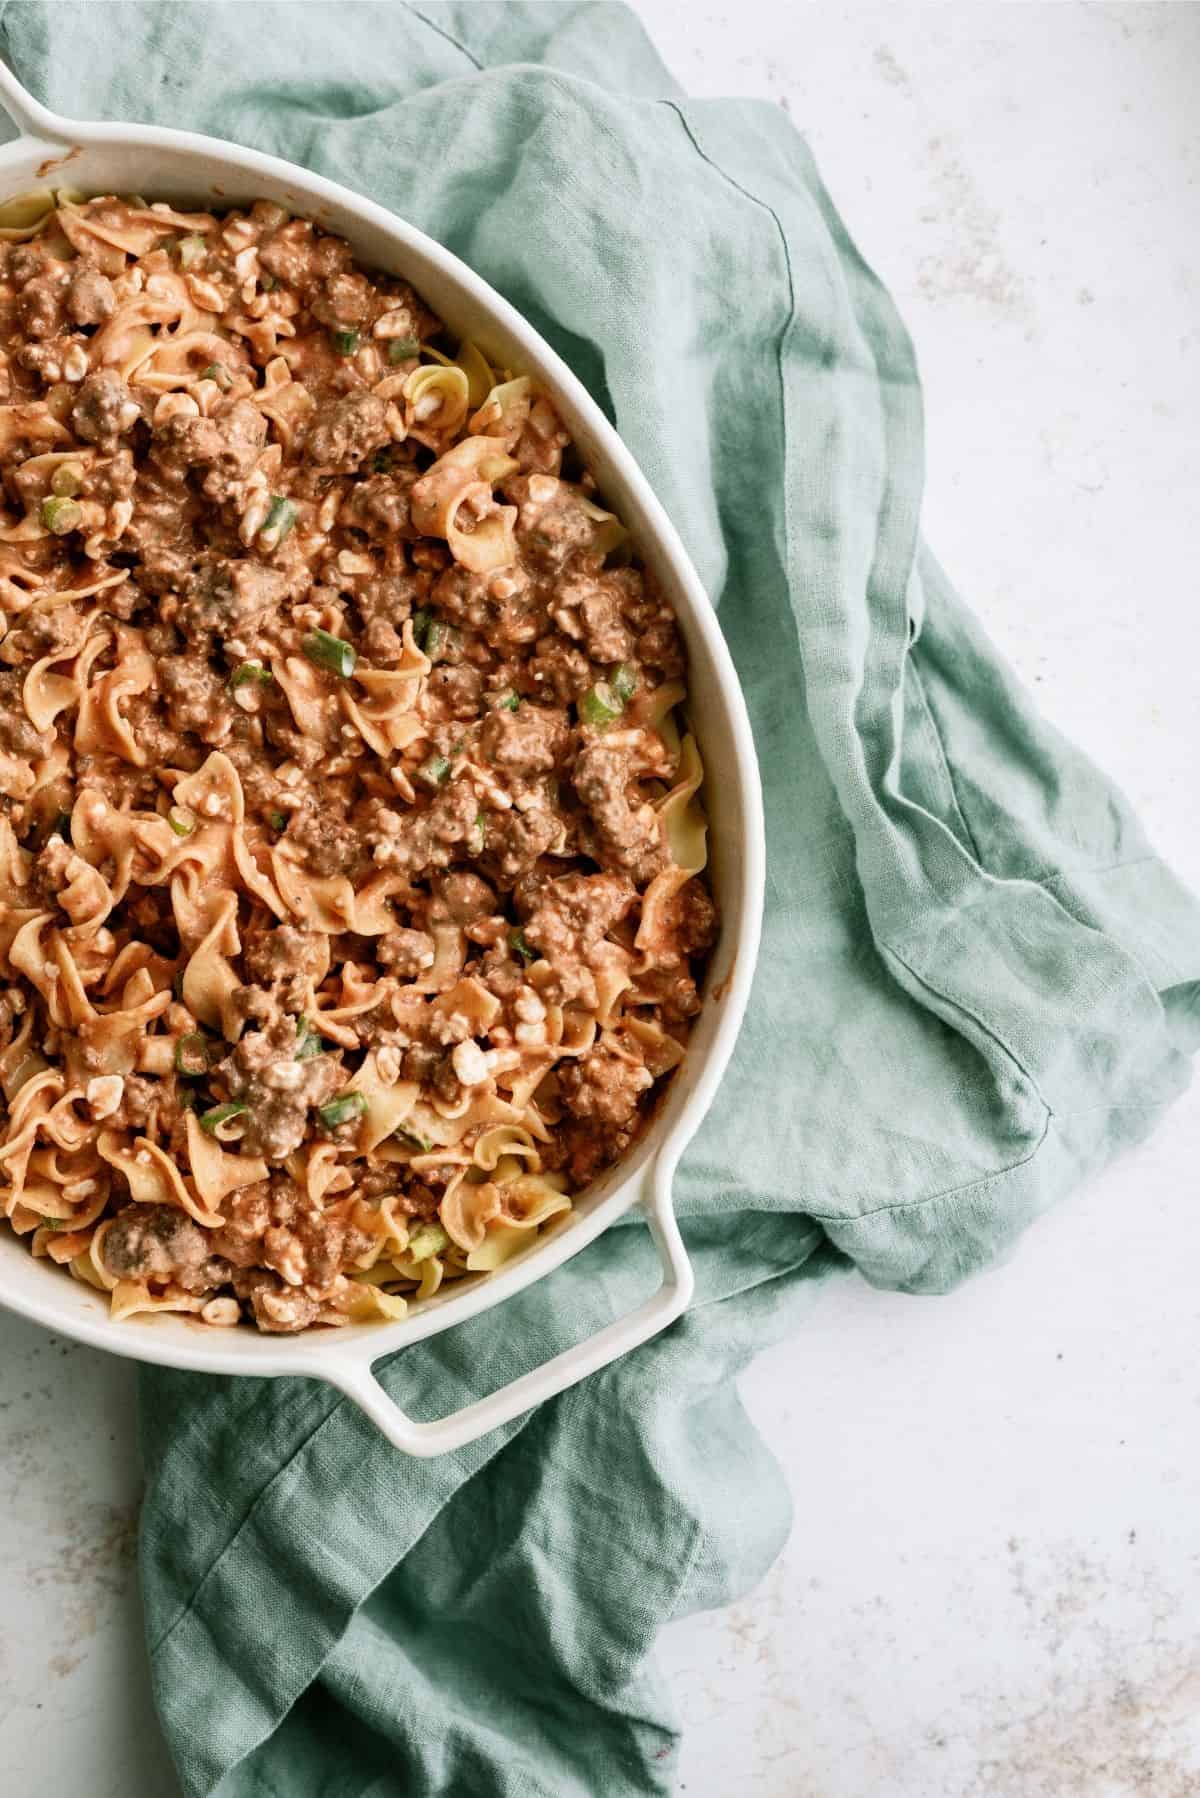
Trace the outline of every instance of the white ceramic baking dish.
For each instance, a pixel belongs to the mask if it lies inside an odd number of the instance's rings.
[[[105,1298],[30,1253],[6,1231],[0,1238],[0,1304],[68,1337],[144,1362],[218,1374],[309,1376],[329,1381],[358,1403],[396,1447],[418,1456],[436,1455],[469,1443],[622,1355],[675,1320],[690,1301],[694,1280],[672,1209],[671,1181],[682,1150],[709,1106],[731,1053],[750,989],[759,938],[765,855],[759,776],[744,701],[711,605],[681,542],[628,450],[574,375],[514,309],[456,257],[378,204],[286,162],[204,136],[154,127],[65,121],[41,107],[0,63],[0,103],[22,135],[0,147],[0,198],[59,184],[90,193],[137,192],[178,205],[221,209],[264,196],[345,236],[363,263],[405,276],[456,333],[478,340],[502,364],[535,374],[545,383],[580,449],[676,609],[690,656],[690,713],[706,767],[705,800],[710,819],[711,874],[722,917],[721,934],[686,1060],[637,1150],[578,1199],[567,1222],[492,1276],[454,1284],[395,1324],[360,1325],[281,1338],[202,1326],[188,1317],[163,1315],[111,1323]],[[443,1419],[417,1422],[400,1410],[372,1374],[373,1362],[489,1309],[552,1271],[634,1207],[644,1213],[661,1256],[662,1283],[646,1303],[512,1383]]]

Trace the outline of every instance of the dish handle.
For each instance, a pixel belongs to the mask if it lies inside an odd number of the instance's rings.
[[[652,1338],[683,1314],[694,1292],[694,1273],[679,1231],[671,1197],[675,1157],[659,1158],[651,1192],[640,1204],[660,1256],[662,1279],[656,1291],[637,1308],[487,1396],[445,1417],[424,1422],[411,1418],[385,1391],[369,1363],[321,1368],[321,1376],[331,1381],[356,1403],[395,1447],[415,1457],[430,1458],[460,1449],[556,1395]]]
[[[0,108],[23,135],[53,143],[60,141],[70,133],[64,121],[45,107],[27,91],[7,63],[0,57]]]

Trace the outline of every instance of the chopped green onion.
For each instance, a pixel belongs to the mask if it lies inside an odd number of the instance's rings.
[[[201,378],[214,381],[222,391],[228,391],[232,385],[232,377],[227,369],[222,365],[213,363],[207,366],[203,372]]]
[[[407,1252],[411,1258],[418,1261],[427,1259],[440,1253],[448,1246],[449,1238],[443,1227],[437,1223],[424,1223],[408,1239]]]
[[[332,1130],[351,1120],[362,1116],[367,1111],[367,1099],[363,1093],[356,1091],[341,1094],[318,1108],[318,1115],[326,1128]]]
[[[276,277],[273,274],[260,272],[258,278],[260,288],[266,292],[272,292],[278,285]]]
[[[206,247],[202,237],[193,235],[180,240],[178,247],[179,258],[181,267],[186,270],[196,266],[206,257]]]
[[[623,704],[628,703],[638,688],[638,675],[636,670],[630,663],[620,663],[612,672],[610,679],[611,690]]]
[[[281,543],[293,527],[297,519],[297,508],[291,500],[278,495],[273,495],[262,529],[262,534],[272,533],[276,544]]]
[[[519,709],[521,701],[519,695],[514,692],[508,692],[499,699],[496,709],[502,709],[514,713]]]
[[[272,672],[257,661],[248,661],[240,664],[229,677],[229,687],[235,690],[249,683],[265,686],[273,683]]]
[[[336,329],[330,332],[332,346],[336,353],[343,356],[352,356],[357,351],[359,343],[359,333],[357,329]]]
[[[199,1120],[200,1125],[209,1135],[215,1135],[223,1124],[248,1112],[248,1105],[239,1101],[229,1101],[217,1105],[200,1115]]]
[[[175,1052],[175,1070],[185,1077],[194,1078],[207,1074],[210,1064],[210,1041],[203,1034],[197,1032],[184,1035],[177,1042]]]
[[[604,726],[620,716],[623,709],[623,702],[608,682],[598,682],[584,693],[579,703],[580,716],[588,725]]]
[[[77,528],[82,518],[82,509],[74,499],[66,497],[50,497],[43,501],[41,509],[42,524],[55,535],[66,535]]]
[[[317,629],[304,638],[301,645],[304,654],[315,664],[343,678],[347,678],[353,674],[357,660],[357,653],[349,643],[322,629]]]
[[[394,338],[389,341],[387,354],[389,363],[394,365],[418,356],[420,351],[420,345],[418,340],[411,338]]]
[[[63,1218],[46,1216],[42,1216],[37,1227],[41,1228],[56,1229],[63,1227],[69,1220]]]
[[[297,1021],[298,1043],[294,1059],[298,1061],[306,1060],[325,1053],[325,1044],[322,1038],[311,1026],[307,1018],[301,1016]]]
[[[376,474],[385,474],[391,471],[393,458],[391,447],[386,447],[375,453],[372,462],[372,471]]]
[[[447,757],[439,753],[433,753],[421,763],[416,772],[417,776],[431,787],[435,788],[445,783],[451,771],[451,763]]]
[[[523,928],[517,927],[510,931],[508,940],[510,948],[524,963],[529,963],[537,959],[537,952],[528,944]]]
[[[401,1125],[398,1132],[411,1142],[416,1148],[425,1153],[431,1152],[434,1146],[432,1141],[410,1127]]]
[[[278,809],[269,814],[268,820],[269,826],[278,832],[282,832],[286,829],[288,821],[287,815]]]
[[[196,827],[196,821],[191,814],[179,808],[172,807],[167,814],[167,821],[171,829],[177,836],[186,837],[193,833]]]
[[[64,462],[56,467],[51,477],[50,483],[51,493],[57,498],[70,498],[78,494],[83,482],[83,469],[78,463]]]
[[[433,621],[433,613],[427,608],[420,608],[412,614],[411,620],[414,640],[418,648],[424,649],[426,636]]]
[[[436,660],[448,642],[448,627],[439,620],[431,620],[426,628],[421,646],[426,656],[432,661]]]
[[[480,810],[473,823],[468,844],[469,852],[476,857],[484,853],[486,846],[486,815]]]

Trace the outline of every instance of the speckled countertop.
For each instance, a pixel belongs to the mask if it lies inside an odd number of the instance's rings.
[[[1200,1432],[1197,1428],[1200,1106],[1193,1095],[1179,1103],[1151,1141],[1038,1227],[1006,1267],[945,1300],[904,1300],[846,1282],[829,1293],[798,1340],[763,1357],[744,1382],[745,1401],[791,1475],[797,1519],[788,1549],[760,1589],[730,1611],[672,1626],[663,1650],[688,1729],[680,1790],[700,1798],[1194,1798],[1200,1790]],[[1200,886],[1197,675],[1200,658],[1200,195],[1200,7],[1183,5],[705,6],[701,0],[641,0],[640,9],[668,62],[694,94],[753,94],[785,107],[810,138],[836,202],[913,329],[925,376],[929,427],[928,532],[941,558],[1055,720],[1121,780],[1176,869]],[[75,1798],[172,1798],[176,1790],[148,1699],[132,1558],[139,1481],[130,1369],[0,1317],[0,1789]]]

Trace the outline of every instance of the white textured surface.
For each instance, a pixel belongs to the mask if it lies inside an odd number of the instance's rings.
[[[1007,1267],[943,1301],[898,1300],[846,1282],[828,1294],[799,1340],[763,1358],[745,1382],[746,1402],[789,1469],[797,1507],[790,1548],[761,1588],[731,1612],[673,1626],[664,1651],[688,1727],[681,1790],[700,1798],[1134,1798],[1193,1798],[1200,1790],[1200,1559],[1196,1355],[1200,1106],[1189,1096],[1144,1147],[1036,1229]],[[1200,658],[1200,334],[1199,9],[1192,6],[705,6],[692,0],[643,0],[640,9],[665,56],[693,94],[752,94],[785,106],[812,143],[836,202],[913,329],[925,375],[930,439],[927,529],[945,564],[1060,725],[1097,755],[1134,797],[1153,836],[1186,879],[1200,885],[1196,671]],[[129,1549],[138,1485],[130,1371],[0,1318],[0,1787],[82,1798],[170,1798],[175,1789],[150,1713]]]

